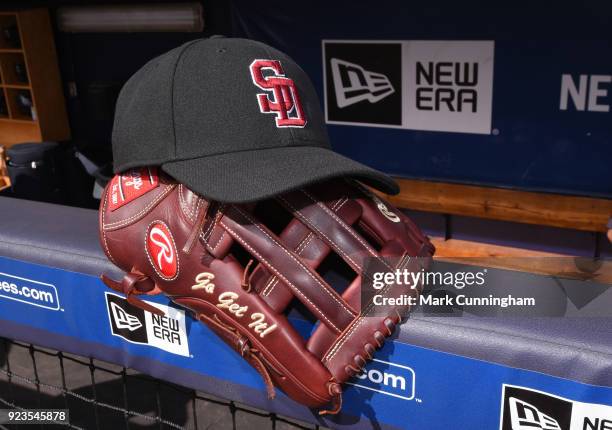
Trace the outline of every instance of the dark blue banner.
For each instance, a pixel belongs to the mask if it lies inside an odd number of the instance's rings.
[[[295,403],[279,392],[276,400],[267,400],[264,385],[256,371],[209,330],[162,296],[146,297],[147,302],[163,310],[166,316],[157,316],[132,306],[120,295],[108,291],[97,277],[0,257],[0,335],[127,366],[162,379],[300,419],[334,428],[372,428],[374,422],[382,428],[439,429],[491,429],[510,430],[539,428],[561,430],[606,429],[612,422],[612,387],[596,386],[535,372],[419,347],[396,341],[388,342],[362,374],[347,383],[342,414],[322,420],[317,413]],[[304,321],[294,320],[295,325],[308,332],[312,326]],[[19,296],[27,299],[13,300]]]
[[[485,7],[474,11],[451,3],[428,7],[393,3],[378,4],[362,1],[339,3],[317,1],[308,3],[234,1],[234,22],[237,35],[261,40],[288,53],[307,71],[318,89],[334,148],[345,155],[397,176],[612,198],[612,112],[612,32],[608,23],[612,7],[578,5],[552,8],[533,6],[526,10]]]

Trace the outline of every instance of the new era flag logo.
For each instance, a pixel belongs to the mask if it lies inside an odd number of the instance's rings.
[[[394,93],[395,91],[388,77],[383,74],[365,70],[364,68],[357,64],[352,63],[336,58],[331,58],[331,65],[332,75],[336,97],[336,102],[339,108],[343,108],[362,101],[366,100],[371,103],[375,103]]]
[[[557,420],[543,413],[534,406],[526,402],[513,397],[509,398],[512,427],[512,430],[562,430]]]
[[[115,323],[118,329],[128,329],[129,331],[133,331],[143,326],[139,319],[135,316],[131,315],[124,310],[115,303],[110,301],[110,306]]]
[[[346,124],[381,125],[399,128],[402,124],[402,97],[403,91],[401,58],[402,60],[401,43],[393,42],[372,43],[368,42],[324,41],[323,46],[326,118],[329,123]]]

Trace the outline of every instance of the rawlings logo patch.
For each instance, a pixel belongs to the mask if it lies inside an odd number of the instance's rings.
[[[277,60],[267,60],[259,59],[253,61],[250,66],[250,72],[254,84],[261,89],[266,91],[266,93],[258,93],[257,97],[261,113],[272,113],[276,115],[275,122],[277,127],[294,127],[303,128],[307,123],[295,84],[293,80],[285,76],[281,63]],[[264,75],[264,71],[272,72],[272,74],[268,73]]]
[[[388,208],[381,200],[374,196],[372,196],[373,199],[376,205],[379,210],[386,218],[395,223],[399,223],[401,221],[398,215],[393,212],[390,210]]]
[[[120,175],[116,175],[111,181],[109,195],[109,207],[111,211],[115,210],[143,195],[155,188],[159,185],[159,181],[156,168],[145,168],[132,169]]]
[[[145,244],[148,258],[151,264],[159,276],[167,280],[172,280],[178,275],[178,258],[174,239],[169,229],[166,224],[160,221],[155,221],[149,227],[146,237]]]

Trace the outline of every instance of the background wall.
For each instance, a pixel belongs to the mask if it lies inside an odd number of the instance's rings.
[[[207,0],[201,2],[204,10],[204,31],[199,33],[61,33],[55,27],[55,40],[59,64],[63,81],[73,141],[77,148],[95,161],[101,163],[112,161],[110,138],[116,98],[120,89],[130,76],[151,59],[190,40],[217,34],[231,34],[230,2],[222,0]],[[0,7],[5,9],[18,8],[44,7],[49,9],[52,21],[55,26],[57,7],[73,5],[139,3],[120,1],[54,1],[14,1],[2,2]],[[180,1],[165,1],[154,0],[140,3],[180,3]]]
[[[328,120],[336,122],[354,122],[350,125],[329,125],[333,145],[338,151],[397,176],[470,183],[561,193],[612,197],[612,176],[609,169],[612,156],[612,105],[611,4],[602,2],[560,2],[552,6],[535,2],[526,7],[494,3],[472,7],[462,2],[387,2],[382,6],[369,1],[337,2],[311,1],[307,7],[295,2],[257,2],[234,0],[234,33],[261,40],[289,53],[310,74],[322,96],[327,88]],[[379,101],[362,101],[342,108],[336,105],[331,63],[332,57],[387,76],[395,92]],[[443,102],[438,110],[419,110],[415,106],[416,89],[428,86],[419,80],[414,64],[419,62],[424,65],[447,63],[449,74],[443,78],[449,85],[432,85],[431,98],[440,87],[457,96],[458,90],[475,88],[478,101],[477,112],[469,112],[471,104],[463,105],[463,113],[449,111]],[[454,66],[471,67],[477,63],[479,70],[476,87],[461,85],[454,74]],[[326,43],[327,58],[322,58],[325,41],[338,39],[352,43]],[[354,126],[356,122],[377,123],[373,126]],[[580,96],[568,95],[572,84]],[[379,45],[356,44],[372,40]],[[569,99],[562,107],[562,93]],[[421,40],[435,41],[424,47]],[[414,41],[402,46],[396,41]],[[434,102],[426,100],[429,109]],[[483,46],[486,40],[493,46]]]
[[[54,32],[75,147],[100,164],[111,162],[111,131],[115,100],[120,87],[134,72],[152,58],[187,41],[216,34],[235,35],[261,40],[290,54],[311,75],[325,108],[324,70],[331,66],[323,58],[323,40],[376,41],[493,41],[490,120],[475,133],[438,130],[422,130],[328,124],[333,149],[397,176],[612,198],[612,176],[609,168],[612,157],[611,85],[608,79],[612,73],[612,5],[604,1],[562,2],[550,7],[541,3],[519,8],[515,3],[472,6],[447,0],[432,2],[387,2],[384,6],[370,1],[335,2],[312,0],[306,4],[287,1],[203,0],[205,27],[203,33],[100,33],[74,34]],[[452,228],[455,237],[585,255],[610,254],[609,243],[593,233],[457,217]],[[565,110],[560,109],[561,83],[564,74],[577,86],[584,75],[586,97],[592,89],[603,91],[595,100],[601,111],[581,110],[570,100]],[[69,5],[127,3],[123,1],[2,1],[2,8],[48,7],[54,24],[57,7]],[[401,101],[402,83],[393,82],[395,94],[378,103],[363,103],[379,117],[403,117],[387,100]],[[421,225],[432,233],[445,235],[444,215],[415,214]],[[390,57],[374,53],[357,58],[368,71],[384,71]],[[91,195],[92,179],[81,175],[83,197]],[[75,199],[67,204],[94,207],[98,202]],[[328,104],[332,102],[334,89],[328,81]],[[335,54],[328,48],[328,56],[343,54],[343,45]],[[595,75],[600,83],[588,85]],[[440,128],[449,126],[440,120]]]
[[[217,34],[228,34],[230,27],[228,2],[213,0],[203,2],[205,27],[203,33],[83,33],[79,34],[57,33],[56,38],[60,65],[66,86],[69,114],[74,140],[79,148],[97,161],[110,161],[110,138],[116,98],[123,84],[141,67],[151,59],[190,40]]]
[[[56,32],[56,40],[74,143],[96,161],[110,160],[110,135],[115,98],[123,83],[148,60],[191,39],[217,34],[236,35],[260,40],[289,53],[310,74],[325,104],[324,66],[329,72],[331,56],[348,58],[389,76],[396,93],[376,103],[363,102],[339,110],[341,119],[350,120],[359,109],[376,122],[395,121],[403,116],[404,129],[388,128],[389,123],[367,127],[329,124],[334,149],[393,175],[571,194],[612,197],[612,176],[608,165],[612,155],[612,124],[610,111],[612,83],[611,29],[612,5],[608,2],[564,2],[552,8],[538,3],[525,8],[510,4],[470,6],[449,1],[427,2],[391,2],[380,8],[370,1],[359,0],[348,3],[313,0],[306,7],[301,3],[270,0],[265,2],[204,0],[205,30],[201,33],[107,33],[73,34]],[[409,66],[410,58],[445,62],[444,52],[425,59],[405,51],[401,56],[376,48],[352,58],[346,47],[328,47],[328,61],[322,61],[324,39],[354,41],[438,41],[431,49],[423,48],[424,52],[441,49],[451,41],[467,44],[467,51],[452,62],[462,66],[480,60],[478,122],[474,128],[470,114],[456,120],[457,114],[416,116],[409,112],[415,72]],[[90,2],[64,1],[3,2],[6,7],[49,7],[53,20],[58,6],[74,4],[111,4],[119,1]],[[570,94],[565,110],[561,108],[561,93],[569,94],[567,84],[579,87],[585,78],[581,95],[586,105],[582,111]],[[328,72],[327,107],[333,106],[333,86]],[[468,48],[475,41],[490,43],[491,48]],[[395,62],[402,67],[394,76],[388,65]],[[474,51],[490,52],[490,56],[473,57]],[[482,105],[488,98],[492,105]],[[492,68],[486,77],[485,67]]]

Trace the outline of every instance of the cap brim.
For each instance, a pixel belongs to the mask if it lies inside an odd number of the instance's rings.
[[[313,183],[336,177],[349,177],[357,179],[387,194],[396,194],[400,191],[397,183],[390,177],[382,173],[327,149],[315,147],[283,147],[221,154],[202,158],[168,162],[161,165],[163,170],[178,181],[185,184],[191,189],[205,197],[222,202],[243,203],[264,199]]]

